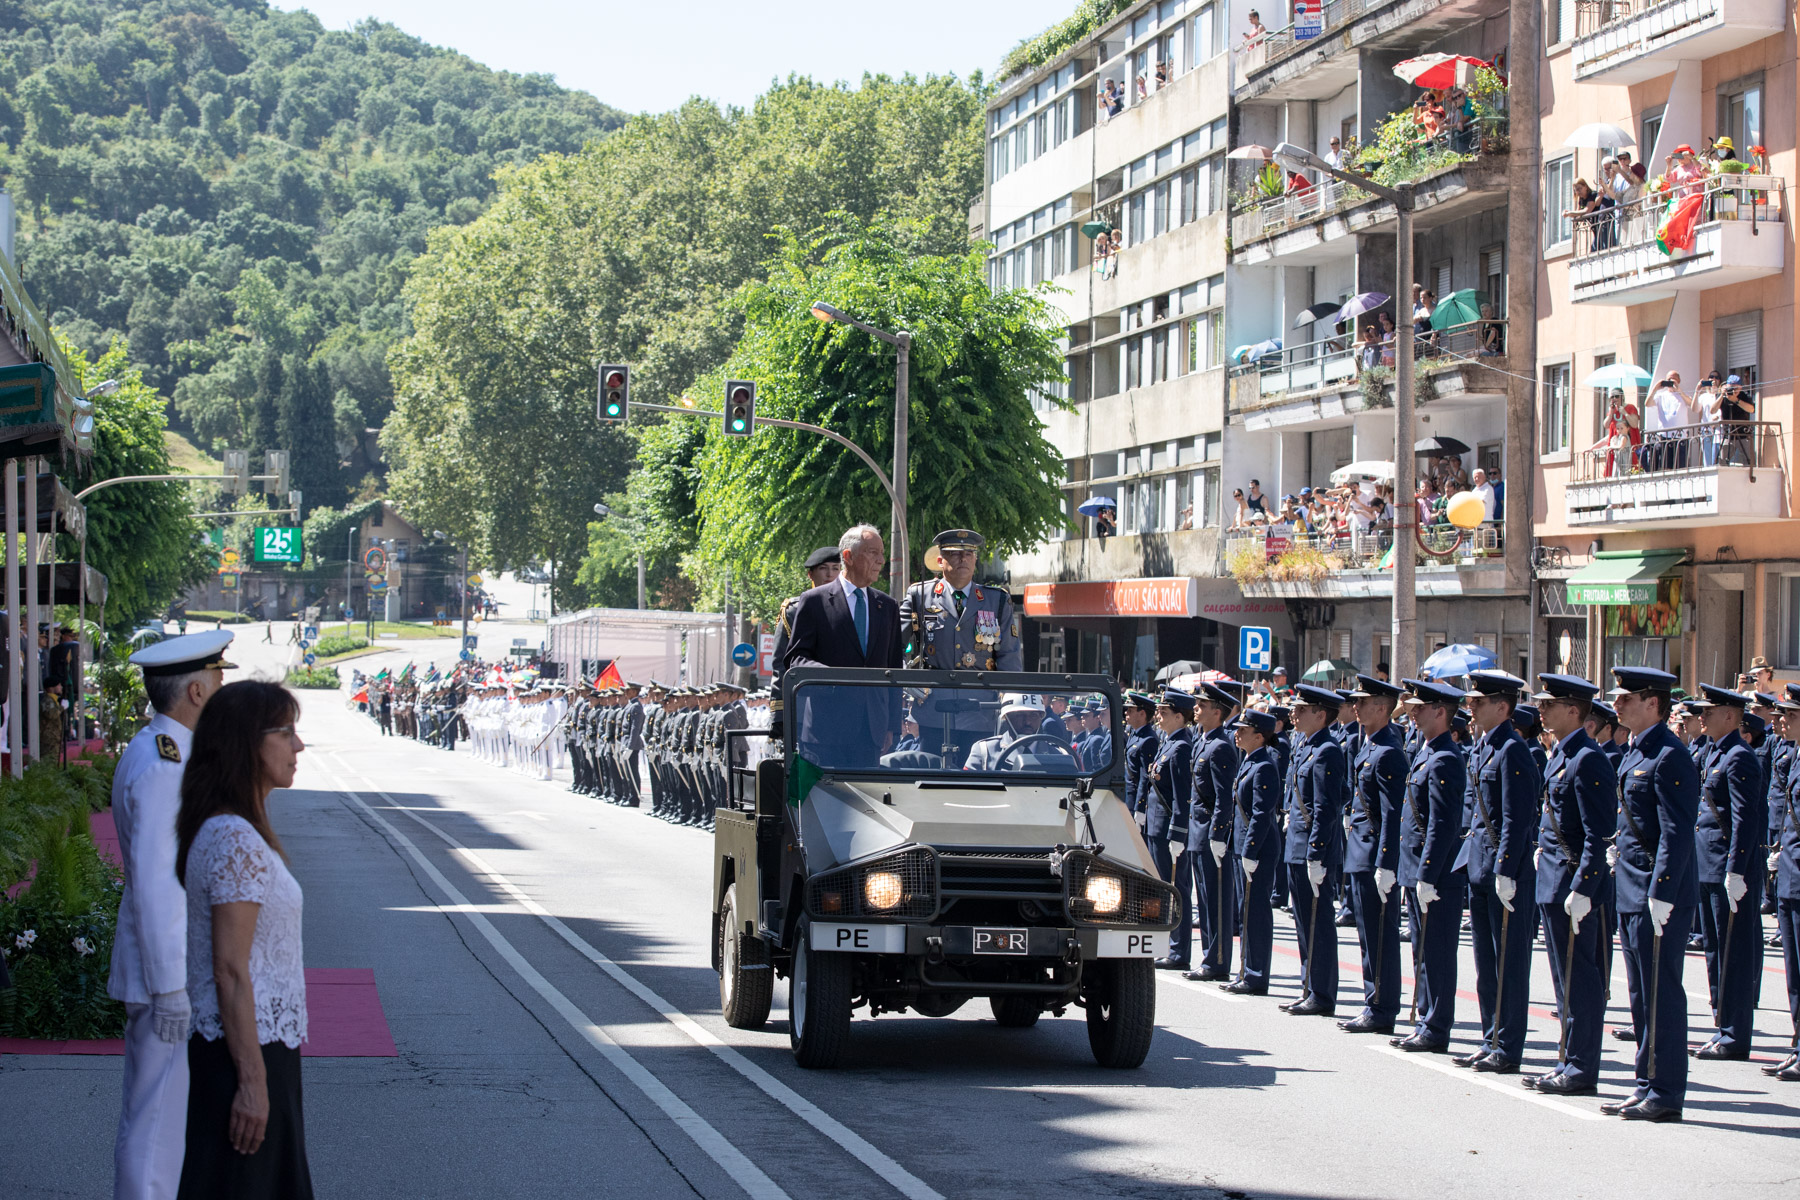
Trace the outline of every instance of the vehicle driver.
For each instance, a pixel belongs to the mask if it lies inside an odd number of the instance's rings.
[[[1023,737],[1040,733],[1044,709],[1041,699],[1034,695],[1007,693],[1002,698],[998,730],[995,736],[977,741],[969,753],[964,769],[975,771],[1020,770],[1027,755],[1068,754],[1067,750],[1045,739],[1008,756],[1006,752]]]

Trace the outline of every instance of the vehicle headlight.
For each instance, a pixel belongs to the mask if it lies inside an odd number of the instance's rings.
[[[1093,906],[1093,911],[1097,914],[1112,914],[1120,911],[1123,901],[1123,885],[1119,878],[1107,875],[1092,875],[1086,882],[1085,897]]]
[[[900,905],[904,898],[904,888],[901,876],[893,871],[870,871],[864,879],[864,897],[870,908],[880,911],[892,910]]]

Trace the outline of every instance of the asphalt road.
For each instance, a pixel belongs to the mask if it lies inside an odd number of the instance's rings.
[[[274,818],[306,893],[307,965],[374,968],[399,1059],[306,1059],[308,1142],[319,1196],[876,1196],[1620,1197],[1789,1195],[1800,1170],[1800,1088],[1768,1081],[1753,1063],[1695,1063],[1685,1125],[1644,1127],[1598,1116],[1598,1103],[1629,1087],[1627,1047],[1609,1040],[1601,1097],[1566,1101],[1534,1096],[1511,1079],[1472,1076],[1437,1056],[1405,1056],[1318,1018],[1288,1018],[1275,1005],[1294,997],[1299,964],[1288,919],[1278,913],[1276,976],[1270,998],[1227,998],[1213,986],[1161,979],[1157,1037],[1141,1070],[1109,1073],[1093,1065],[1079,1010],[1024,1031],[999,1029],[980,1002],[942,1020],[895,1014],[855,1022],[850,1066],[830,1074],[798,1070],[787,1051],[783,984],[768,1029],[750,1034],[724,1025],[709,960],[710,838],[455,754],[387,738],[334,694],[306,693],[300,787],[272,798]],[[0,1195],[105,1195],[118,1084],[118,1059],[0,1059]],[[1789,1035],[1778,955],[1765,978],[1757,1060],[1771,1062]],[[1558,1037],[1542,952],[1533,963],[1531,1062],[1552,1063]],[[1687,973],[1692,1036],[1705,1038],[1704,965],[1690,955]],[[1459,1043],[1476,1041],[1472,962],[1465,948]],[[1352,930],[1343,930],[1343,1016],[1359,983]]]

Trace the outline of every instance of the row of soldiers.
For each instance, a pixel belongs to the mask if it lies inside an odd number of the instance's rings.
[[[1762,973],[1762,896],[1771,879],[1796,1037],[1800,1038],[1800,769],[1800,687],[1752,697],[1709,686],[1682,707],[1705,731],[1684,742],[1672,674],[1619,666],[1608,705],[1595,685],[1574,675],[1542,674],[1538,693],[1505,671],[1474,671],[1469,690],[1420,679],[1396,685],[1364,674],[1348,693],[1302,685],[1289,705],[1246,709],[1245,687],[1232,681],[1203,684],[1198,692],[1127,693],[1126,791],[1161,871],[1182,895],[1184,914],[1159,965],[1249,996],[1268,992],[1277,888],[1293,909],[1304,984],[1290,1014],[1335,1016],[1338,992],[1335,906],[1351,910],[1362,958],[1363,1010],[1338,1024],[1349,1033],[1386,1034],[1404,1052],[1448,1053],[1455,1014],[1460,937],[1466,911],[1472,940],[1482,1041],[1455,1063],[1488,1074],[1521,1074],[1525,1087],[1570,1097],[1595,1092],[1615,953],[1624,955],[1632,1024],[1614,1035],[1637,1045],[1633,1092],[1601,1109],[1629,1120],[1680,1121],[1690,1059],[1747,1059]],[[1556,1064],[1523,1072],[1532,946],[1541,921],[1561,1028]],[[1701,928],[1716,1034],[1703,1045],[1688,1046],[1682,971],[1691,927]],[[1415,974],[1408,1033],[1399,1033],[1403,909]],[[1775,741],[1762,760],[1743,734],[1753,706],[1774,712]],[[1765,1074],[1800,1082],[1794,1044]],[[1548,748],[1521,735],[1540,726]],[[1201,959],[1189,961],[1197,924]]]
[[[386,735],[390,734],[410,738],[453,751],[463,725],[459,710],[463,700],[463,686],[455,679],[388,685],[372,692],[367,710]]]

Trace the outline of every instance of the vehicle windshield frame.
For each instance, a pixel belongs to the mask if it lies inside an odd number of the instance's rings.
[[[1101,674],[809,667],[794,667],[782,674],[782,712],[787,715],[783,762],[791,779],[798,747],[799,694],[804,687],[821,685],[972,690],[998,694],[1011,692],[1100,694],[1106,698],[1113,751],[1110,763],[1100,772],[1032,773],[947,768],[902,770],[893,768],[857,769],[830,767],[824,773],[834,778],[884,780],[894,779],[996,781],[1027,785],[1060,786],[1085,777],[1097,786],[1122,787],[1124,747],[1121,691],[1116,681]]]

